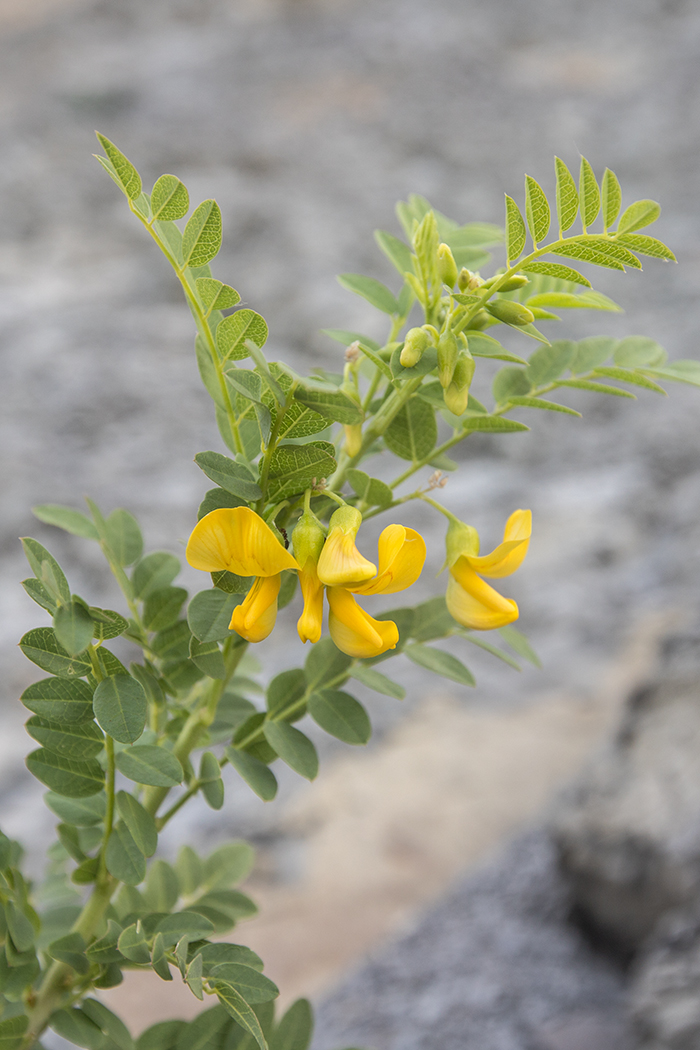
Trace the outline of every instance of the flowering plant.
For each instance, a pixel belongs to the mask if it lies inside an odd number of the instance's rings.
[[[524,636],[513,627],[519,607],[487,582],[516,572],[528,552],[531,512],[515,509],[494,552],[480,555],[478,534],[435,499],[455,464],[446,453],[473,433],[508,434],[529,429],[512,415],[534,410],[580,415],[551,397],[557,389],[631,398],[630,386],[663,394],[663,379],[700,385],[699,362],[667,362],[662,347],[647,337],[549,341],[535,323],[559,320],[557,309],[620,310],[571,264],[641,268],[638,255],[673,261],[671,249],[641,231],[658,217],[659,206],[645,199],[621,210],[621,189],[609,169],[599,185],[588,161],[582,159],[578,187],[563,161],[556,160],[557,233],[548,241],[551,209],[539,183],[526,177],[525,213],[507,196],[505,231],[486,223],[456,224],[415,195],[397,209],[406,240],[379,231],[376,243],[400,275],[398,295],[374,278],[346,273],[339,281],[388,316],[384,345],[351,331],[328,333],[346,347],[343,371],[303,375],[264,356],[266,322],[209,269],[222,241],[221,214],[213,199],[190,210],[188,191],[176,175],[162,175],[147,195],[134,165],[100,134],[105,155],[98,158],[175,272],[196,323],[196,358],[226,451],[201,451],[194,459],[214,486],[205,493],[185,551],[188,563],[211,577],[193,598],[174,583],[181,563],[167,551],[144,554],[140,526],[124,508],[105,515],[89,500],[90,515],[55,504],[34,508],[40,521],[98,543],[124,595],[123,612],[96,608],[74,593],[56,559],[35,538],[22,540],[33,575],[23,585],[52,621],[23,635],[22,652],[48,675],[23,692],[28,733],[39,746],[26,759],[30,770],[48,789],[45,802],[60,820],[45,882],[32,886],[21,873],[21,847],[0,834],[0,937],[0,1039],[5,1050],[31,1050],[47,1027],[87,1050],[134,1050],[128,1028],[92,994],[120,983],[124,969],[151,969],[166,982],[178,974],[196,997],[215,1001],[198,1019],[157,1024],[138,1037],[138,1050],[306,1049],[313,1021],[308,1001],[299,999],[280,1019],[273,1013],[277,989],[250,948],[217,939],[256,911],[253,902],[235,887],[249,872],[253,853],[244,842],[230,843],[203,859],[185,844],[173,865],[155,857],[159,833],[198,793],[215,810],[225,805],[222,768],[229,765],[264,801],[275,797],[277,760],[310,780],[318,773],[317,749],[298,724],[307,715],[328,733],[352,745],[367,742],[371,729],[367,711],[345,688],[351,681],[398,699],[404,690],[377,666],[398,655],[467,686],[475,681],[460,658],[428,643],[452,636],[514,664],[514,655],[536,660]],[[427,545],[415,529],[391,519],[380,535],[375,563],[357,549],[362,521],[382,514],[401,519],[416,499],[446,516],[447,596],[371,616],[363,602],[411,588],[423,569]],[[308,646],[304,665],[285,671],[268,683],[264,710],[256,707],[250,649],[269,638],[279,613],[296,617],[299,639]],[[497,363],[488,407],[469,392],[476,365]],[[363,470],[368,460],[394,455],[406,464],[391,482]],[[486,279],[478,273],[505,239],[505,263]],[[132,647],[129,668],[107,645],[119,637]],[[509,329],[524,339],[513,351],[493,335]],[[497,630],[496,644],[478,633]],[[590,230],[602,210],[602,230]],[[582,232],[570,232],[579,214]],[[418,474],[418,488],[404,488]]]

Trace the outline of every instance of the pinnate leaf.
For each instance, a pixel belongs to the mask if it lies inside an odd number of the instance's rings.
[[[579,181],[579,194],[582,223],[584,230],[594,222],[600,210],[600,193],[593,169],[585,157],[581,157]]]
[[[556,188],[556,200],[559,225],[562,232],[566,231],[574,224],[579,206],[579,197],[574,179],[565,163],[559,158],[555,156]]]
[[[651,224],[657,220],[660,214],[660,206],[656,201],[644,199],[636,202],[629,206],[623,213],[618,224],[617,234],[627,234],[643,228]]]
[[[605,230],[608,230],[614,223],[620,211],[622,197],[620,184],[614,172],[606,167],[601,184],[602,198],[602,206]]]
[[[186,215],[189,209],[189,195],[186,187],[176,176],[169,174],[164,174],[155,182],[151,195],[151,210],[153,219],[163,221],[170,221],[182,218]]]
[[[185,266],[200,267],[211,261],[217,254],[221,245],[222,235],[222,225],[221,214],[218,204],[213,200],[206,200],[197,207],[188,221],[183,233],[182,244],[183,262]]]
[[[542,241],[547,236],[551,220],[549,204],[542,188],[532,177],[526,175],[525,179],[526,197],[526,215],[528,225],[534,244]]]
[[[517,204],[510,196],[505,195],[506,207],[506,247],[507,259],[511,263],[520,256],[525,245],[526,235],[525,224]]]

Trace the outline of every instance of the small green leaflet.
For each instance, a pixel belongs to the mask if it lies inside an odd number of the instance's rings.
[[[189,209],[189,195],[185,186],[176,176],[169,174],[164,174],[155,182],[151,195],[151,208],[153,220],[170,221],[182,218],[186,215]]]
[[[257,795],[265,801],[273,800],[277,792],[277,781],[273,773],[262,761],[247,753],[231,747],[225,749],[226,756],[231,764]]]
[[[311,648],[305,662],[304,670],[309,691],[315,691],[326,683],[340,678],[343,673],[349,670],[353,659],[337,649],[330,637],[323,638]]]
[[[277,447],[271,456],[267,497],[270,501],[277,502],[301,492],[313,484],[332,475],[337,466],[334,456],[334,446],[328,442],[314,442],[302,445],[289,445],[283,444]]]
[[[263,317],[253,310],[246,308],[238,311],[222,320],[216,330],[216,340],[218,349],[223,361],[232,360],[242,360],[250,355],[250,350],[246,345],[246,340],[250,340],[254,345],[260,348],[265,345],[268,335],[268,327]]]
[[[23,693],[20,698],[24,706],[36,714],[55,722],[71,724],[78,724],[91,721],[93,717],[92,702],[92,691],[86,682],[77,679],[72,681],[57,677],[51,677],[32,684]]]
[[[56,793],[71,798],[79,798],[93,795],[101,791],[104,785],[104,773],[97,760],[79,761],[63,757],[43,748],[30,752],[26,759],[26,764],[30,772],[39,780]]]
[[[363,413],[361,407],[351,398],[341,390],[328,391],[324,390],[307,389],[303,388],[296,388],[295,395],[296,400],[328,420],[338,422],[347,425],[361,423],[363,419]]]
[[[88,610],[82,602],[73,598],[69,603],[58,607],[53,619],[53,623],[56,639],[71,656],[76,656],[84,652],[92,641],[94,625]]]
[[[515,367],[507,367],[499,370],[494,377],[492,384],[492,392],[496,403],[505,403],[512,395],[526,395],[530,393],[531,383],[527,370]],[[467,421],[471,422],[469,416]]]
[[[526,211],[527,223],[535,246],[545,238],[549,230],[551,219],[549,205],[545,194],[541,186],[527,174],[525,178],[526,200]]]
[[[313,1033],[314,1024],[312,1007],[307,999],[299,999],[290,1007],[281,1019],[275,1030],[272,1042],[273,1050],[308,1050]]]
[[[62,820],[77,827],[91,827],[101,822],[104,818],[106,810],[106,799],[104,795],[100,794],[81,799],[69,799],[48,791],[44,796],[44,800],[49,808]]]
[[[462,423],[463,429],[467,432],[476,432],[501,433],[523,431],[531,429],[524,424],[516,421],[493,415],[476,415],[463,418]]]
[[[530,645],[526,636],[512,626],[507,626],[499,629],[499,633],[509,646],[519,655],[530,662],[537,668],[541,668],[541,662]]]
[[[650,200],[640,200],[629,206],[623,213],[618,224],[617,233],[622,234],[632,233],[651,224],[657,220],[661,211],[660,206],[657,202]]]
[[[594,222],[600,210],[600,193],[592,167],[585,157],[581,157],[579,181],[579,192],[582,226],[585,233],[588,226]]]
[[[244,500],[255,500],[260,498],[262,494],[258,485],[251,479],[250,475],[244,466],[219,453],[207,451],[195,455],[195,462],[208,477],[223,489]]]
[[[144,857],[151,857],[156,852],[158,837],[154,819],[134,796],[124,791],[118,791],[116,797],[116,803],[120,816],[128,828],[137,847]]]
[[[526,230],[524,221],[516,203],[510,196],[505,195],[506,207],[506,247],[507,259],[510,264],[520,256],[525,245],[526,235]]]
[[[539,397],[523,396],[513,396],[508,399],[510,404],[515,406],[547,410],[568,414],[581,417],[581,413],[565,406],[547,400]]]
[[[229,984],[222,982],[212,982],[212,987],[225,1009],[241,1027],[252,1035],[261,1050],[268,1050],[268,1046],[256,1015],[252,1009],[241,995]]]
[[[371,724],[365,708],[349,694],[339,690],[325,689],[313,694],[308,703],[308,710],[315,722],[329,734],[349,744],[358,745],[366,744],[371,735]],[[386,677],[369,668],[363,669],[382,678]]]
[[[245,998],[248,1003],[256,1004],[270,1001],[279,995],[279,990],[273,982],[256,969],[240,961],[233,961],[220,963],[211,969],[211,978],[216,981],[223,981],[235,987]]]
[[[653,367],[644,369],[646,373],[661,378],[685,383],[696,386],[700,386],[700,363],[696,360],[680,360],[671,363],[663,367]]]
[[[93,707],[97,721],[105,733],[122,743],[134,743],[141,735],[145,727],[148,706],[146,695],[140,683],[130,676],[124,675],[114,675],[98,683],[93,698]]]
[[[573,258],[596,265],[623,271],[625,266],[613,255],[596,250],[589,244],[585,242],[579,242],[572,239],[561,244],[553,246],[550,250],[553,254],[561,255]],[[615,244],[612,241],[606,243]]]
[[[28,1017],[22,1014],[9,1017],[0,1021],[0,1050],[16,1050],[20,1045],[24,1034],[28,1026],[29,1022]]]
[[[385,443],[390,450],[400,458],[416,462],[428,456],[437,443],[437,426],[434,410],[423,400],[415,397],[408,401],[394,418],[384,434]]]
[[[648,337],[642,336],[627,336],[616,344],[613,354],[613,358],[616,365],[623,367],[659,366],[664,364],[666,357],[665,351],[658,342]]]
[[[211,261],[217,254],[221,245],[222,235],[222,225],[221,214],[218,204],[213,200],[205,200],[196,209],[188,221],[183,233],[182,246],[183,262],[185,266],[200,267]]]
[[[667,392],[660,386],[638,371],[620,367],[597,367],[593,373],[595,377],[600,376],[604,378],[612,378],[643,387],[666,396]]]
[[[170,553],[162,551],[156,551],[141,559],[134,567],[131,579],[135,597],[145,599],[156,591],[168,586],[179,573],[181,568],[179,559]]]
[[[399,313],[399,305],[393,293],[383,284],[375,279],[363,275],[346,273],[337,277],[338,282],[345,288],[364,298],[372,305],[383,312],[391,315]]]
[[[126,157],[108,138],[97,132],[97,137],[108,158],[106,163],[103,157],[96,156],[98,160],[120,188],[130,200],[135,201],[141,194],[141,179],[135,167]]]
[[[462,664],[460,660],[450,654],[426,645],[414,643],[405,647],[403,651],[414,663],[433,672],[463,685],[472,686],[476,684],[473,676],[469,670]]]
[[[387,676],[364,664],[358,664],[351,670],[351,677],[367,687],[384,695],[387,695],[400,700],[404,699],[406,692],[404,687],[393,681]]]
[[[72,656],[60,645],[52,628],[45,627],[31,630],[24,635],[20,641],[19,645],[25,656],[44,670],[64,678],[80,678],[92,671],[89,659],[85,655]]]
[[[150,594],[144,603],[143,616],[143,623],[149,631],[161,631],[173,625],[178,619],[181,608],[187,598],[187,592],[184,588],[176,587],[165,587]]]
[[[23,537],[21,540],[24,552],[32,570],[37,578],[59,603],[68,603],[71,598],[70,588],[64,574],[55,558],[37,541],[30,537]]]
[[[546,262],[539,260],[534,261],[523,264],[522,270],[527,273],[533,273],[551,277],[555,279],[562,280],[578,284],[588,288],[592,287],[588,279],[573,269],[558,263]]]
[[[318,757],[315,747],[310,739],[304,734],[286,722],[280,721],[266,721],[263,728],[266,740],[282,759],[286,763],[299,774],[309,780],[313,780],[318,775]]]
[[[641,270],[642,266],[639,260],[627,249],[616,240],[608,237],[596,236],[587,235],[585,243],[595,251],[611,257],[624,264]]]
[[[542,386],[556,380],[570,366],[575,350],[575,344],[567,339],[553,342],[549,347],[540,348],[531,355],[525,375],[533,386]],[[513,389],[513,394],[519,394],[524,392]]]
[[[211,678],[222,680],[226,677],[226,670],[223,655],[216,641],[201,642],[193,635],[190,640],[189,655],[195,665],[206,675]]]
[[[635,399],[635,395],[623,389],[614,387],[604,384],[583,379],[575,379],[571,380],[559,379],[557,385],[587,390],[592,392],[603,393],[609,395]]]
[[[547,292],[534,295],[527,300],[527,306],[532,309],[538,307],[552,307],[556,309],[579,308],[593,309],[617,312],[623,312],[622,308],[612,300],[601,293],[591,291],[573,294],[565,292]]]
[[[109,873],[127,885],[135,886],[142,882],[146,875],[146,864],[144,854],[139,848],[127,824],[123,822],[118,822],[111,832],[105,853],[105,862]],[[123,950],[120,937],[120,950]],[[145,961],[140,958],[132,961]]]
[[[33,507],[31,512],[42,522],[62,529],[72,534],[86,538],[97,540],[99,536],[94,525],[86,515],[73,509],[53,504],[46,504]]]
[[[572,226],[578,213],[579,201],[578,193],[575,182],[567,166],[559,157],[555,157],[556,187],[556,202],[560,231],[564,232]]]
[[[164,787],[174,787],[181,783],[184,777],[184,772],[177,758],[163,747],[143,744],[131,746],[118,753],[116,757],[116,765],[120,772],[129,779],[141,784]]]
[[[574,355],[570,364],[571,372],[576,375],[585,374],[611,357],[618,340],[611,337],[598,336],[588,338],[580,341],[574,345]]]
[[[602,198],[602,206],[604,222],[604,228],[606,232],[613,225],[620,211],[622,197],[620,184],[614,172],[606,167],[601,184]]]
[[[234,608],[239,604],[239,599],[227,594],[218,588],[214,588],[209,590],[201,591],[193,597],[188,606],[188,622],[193,635],[202,642],[211,642],[223,640],[230,636],[233,632],[229,630],[229,625]]]
[[[50,721],[35,714],[25,725],[30,736],[45,748],[67,758],[82,760],[97,757],[104,744],[104,736],[94,722],[87,722],[77,725],[65,724]]]
[[[374,234],[375,240],[380,249],[402,276],[406,272],[412,272],[412,254],[408,245],[391,234],[384,231],[376,230]]]
[[[89,612],[93,622],[93,637],[100,642],[118,637],[129,629],[129,624],[127,620],[119,614],[111,610],[100,609],[96,607],[90,607]]]
[[[240,303],[240,294],[231,286],[211,277],[198,277],[195,282],[197,293],[203,305],[207,311],[228,309]]]
[[[347,472],[347,479],[358,497],[368,505],[381,507],[386,506],[393,501],[393,493],[390,487],[382,481],[371,477],[362,471],[351,467]]]
[[[616,235],[615,242],[634,252],[650,257],[673,261],[677,261],[673,251],[660,241],[654,238],[643,234],[628,233]]]

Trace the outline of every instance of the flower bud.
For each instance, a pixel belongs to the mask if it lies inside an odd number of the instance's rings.
[[[326,531],[314,514],[310,512],[304,512],[292,531],[292,542],[295,560],[303,571],[308,561],[312,561],[315,566],[318,561],[326,539]]]
[[[362,447],[362,423],[356,424],[344,425],[345,441],[345,450],[351,458],[355,457],[360,451]]]
[[[517,326],[524,326],[533,323],[534,319],[534,313],[521,303],[506,299],[497,299],[492,302],[488,303],[486,307],[487,311],[493,316],[504,323]]]
[[[458,287],[461,292],[465,292],[468,290],[470,281],[473,275],[467,268],[463,267],[460,271],[457,280]]]
[[[400,357],[400,363],[405,368],[414,367],[420,360],[424,351],[430,346],[430,338],[428,333],[424,329],[416,327],[409,330],[406,336],[404,344]]]
[[[492,319],[485,309],[480,309],[471,320],[467,326],[466,325],[467,330],[480,330],[487,326],[487,325]]]
[[[475,363],[470,353],[462,350],[459,354],[455,367],[451,383],[444,392],[445,405],[454,415],[461,416],[467,407],[469,395],[469,389],[475,369]]]
[[[454,288],[458,278],[458,273],[456,264],[451,249],[445,242],[439,244],[438,251],[438,271],[441,281],[450,288]]]
[[[506,282],[500,286],[499,291],[503,292],[516,291],[528,284],[529,280],[525,274],[513,274]],[[497,274],[490,278],[485,283],[485,287],[491,287],[497,283],[503,275]]]
[[[438,376],[443,389],[446,389],[451,383],[457,360],[459,353],[459,349],[456,337],[451,330],[446,330],[440,337],[437,348],[438,366]]]

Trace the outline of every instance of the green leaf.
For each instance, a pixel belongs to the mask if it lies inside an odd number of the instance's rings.
[[[227,843],[217,849],[205,859],[203,871],[204,884],[208,890],[235,885],[247,877],[252,869],[255,857],[254,851],[247,842],[240,840]]]
[[[124,509],[120,508],[113,511],[105,520],[106,540],[118,564],[123,567],[131,565],[141,557],[143,546],[143,540],[139,526],[134,516]]]
[[[551,220],[549,204],[542,188],[534,179],[526,174],[525,178],[526,200],[526,214],[528,227],[535,245],[546,237],[549,229]]]
[[[509,196],[505,194],[506,210],[506,253],[508,262],[511,263],[520,256],[525,245],[526,235],[525,224],[516,202]]]
[[[55,558],[37,541],[30,537],[23,537],[21,541],[25,555],[36,577],[59,603],[68,603],[71,599],[70,589],[64,574]]]
[[[98,683],[93,698],[93,706],[96,720],[105,732],[119,742],[129,744],[133,743],[142,735],[146,722],[148,705],[146,695],[141,684],[129,675],[115,675]]]
[[[575,344],[567,339],[552,343],[549,347],[538,348],[531,356],[525,371],[527,378],[533,387],[545,385],[555,380],[569,367],[575,352]],[[518,395],[522,391],[512,391]]]
[[[35,937],[34,927],[27,916],[20,910],[12,900],[7,900],[4,907],[4,914],[9,932],[15,947],[20,954],[30,951],[34,945]]]
[[[208,490],[198,509],[198,521],[207,514],[216,509],[229,508],[234,508],[245,505],[245,501],[227,492],[221,488],[214,488]]]
[[[391,234],[384,231],[376,230],[374,233],[375,240],[380,249],[402,276],[406,272],[413,272],[411,253],[409,246]]]
[[[22,581],[22,585],[26,593],[38,604],[52,615],[54,614],[57,608],[57,604],[56,600],[45,586],[38,580],[34,578],[30,578]]]
[[[271,1050],[307,1050],[310,1045],[314,1026],[313,1012],[308,999],[298,999],[285,1013],[276,1027],[271,1042]]]
[[[473,356],[486,357],[521,364],[527,363],[524,359],[506,350],[499,341],[483,332],[468,332],[468,347]],[[420,394],[424,388],[420,388]]]
[[[163,630],[171,626],[178,620],[181,609],[189,594],[184,588],[176,587],[165,587],[159,590],[150,593],[144,604],[143,617],[144,624],[148,630],[153,631]]]
[[[262,495],[259,487],[251,478],[245,467],[227,457],[212,451],[206,451],[195,455],[195,462],[206,475],[220,487],[246,501],[259,499]]]
[[[82,655],[72,656],[60,645],[52,628],[44,627],[29,631],[21,639],[19,645],[25,656],[44,670],[65,678],[77,678],[82,677],[91,671],[90,659]]]
[[[229,1015],[221,1006],[217,1005],[197,1015],[194,1020],[182,1028],[176,1045],[176,1050],[220,1050],[222,1039],[221,1035],[222,1029],[230,1027]]]
[[[623,312],[621,307],[608,297],[600,293],[592,291],[575,294],[564,292],[546,292],[531,297],[527,302],[528,307],[534,310],[538,307],[551,306],[558,309],[569,308],[579,308],[594,309],[618,312]]]
[[[200,940],[209,936],[214,932],[214,925],[204,916],[199,914],[192,910],[186,910],[167,915],[158,922],[157,932],[161,933],[166,947],[172,947],[185,937],[190,941]],[[172,889],[166,898],[165,894],[162,899],[172,899]]]
[[[623,271],[625,266],[611,254],[594,249],[590,244],[571,240],[562,244],[554,246],[550,249],[554,254],[567,256],[596,265]],[[610,241],[611,246],[616,242]]]
[[[155,820],[134,796],[124,791],[119,791],[116,795],[117,808],[122,819],[129,830],[135,844],[144,857],[152,857],[156,850],[158,838]]]
[[[513,396],[509,398],[509,403],[515,406],[525,407],[535,409],[548,410],[573,415],[580,418],[582,413],[557,403],[539,397],[523,396]]]
[[[555,156],[556,188],[556,203],[560,230],[564,232],[572,226],[578,213],[579,201],[578,193],[574,179],[565,163],[559,158]]]
[[[48,806],[60,819],[78,827],[91,827],[101,822],[104,818],[106,810],[106,799],[104,795],[94,795],[88,798],[76,799],[68,799],[53,792],[47,792],[43,798]]]
[[[93,721],[76,725],[50,721],[40,716],[35,715],[26,722],[27,731],[31,737],[48,750],[65,757],[80,760],[93,758],[103,749],[104,737]]]
[[[263,961],[250,949],[241,945],[217,942],[204,945],[199,949],[204,962],[204,970],[205,974],[222,962],[241,962],[259,971],[263,971]]]
[[[154,185],[151,194],[151,212],[154,220],[169,221],[180,219],[186,215],[189,209],[189,195],[185,186],[176,176],[169,174],[163,174]]]
[[[120,821],[115,826],[110,835],[105,853],[105,862],[108,870],[111,875],[128,885],[135,886],[142,882],[146,875],[146,864],[144,855],[137,844],[126,823]]]
[[[224,785],[221,777],[219,761],[212,752],[204,752],[201,758],[198,778],[201,784],[202,793],[209,806],[213,809],[218,810],[222,808],[224,800]]]
[[[351,670],[351,677],[367,687],[377,692],[400,700],[404,699],[406,692],[403,687],[386,676],[365,664],[359,664]]]
[[[420,360],[415,366],[408,368],[402,366],[400,360],[402,349],[402,345],[397,345],[392,353],[390,361],[390,368],[392,377],[397,380],[404,380],[426,375],[437,367],[437,350],[433,347],[428,347],[424,352]]]
[[[318,772],[318,757],[314,744],[307,736],[284,721],[269,721],[264,724],[264,734],[267,741],[287,764],[299,774],[309,780],[313,780]]]
[[[182,892],[186,896],[191,896],[200,885],[202,881],[204,871],[202,861],[190,846],[184,845],[179,851],[175,865],[175,869]]]
[[[277,781],[271,770],[260,760],[249,754],[231,747],[227,747],[224,752],[230,763],[259,797],[265,801],[273,800],[277,792]]]
[[[162,551],[156,551],[139,560],[132,571],[131,580],[135,597],[144,600],[156,591],[166,587],[172,582],[179,573],[181,568],[179,559],[170,553]]]
[[[279,445],[271,455],[267,498],[275,503],[301,492],[316,480],[331,477],[337,466],[334,456],[334,446],[327,442],[315,442],[302,445]]]
[[[297,388],[294,395],[296,400],[320,415],[325,419],[347,425],[361,423],[363,419],[363,413],[361,408],[357,403],[341,390],[329,391],[320,391],[312,389]]]
[[[268,1050],[268,1046],[256,1015],[252,1009],[241,995],[229,984],[222,982],[213,982],[212,987],[224,1008],[244,1030],[250,1033],[261,1050]]]
[[[400,313],[398,303],[392,292],[382,283],[372,278],[357,274],[346,273],[337,277],[338,282],[345,288],[364,298],[372,305],[381,311],[391,315]]]
[[[613,358],[616,365],[631,368],[648,366],[660,366],[664,364],[666,357],[665,352],[658,342],[648,337],[640,336],[628,336],[617,343],[613,353]]]
[[[678,360],[667,365],[661,368],[657,367],[643,369],[646,373],[669,380],[681,382],[696,386],[700,386],[700,362],[693,360]]]
[[[128,198],[133,201],[140,197],[142,185],[140,177],[135,167],[119,149],[108,139],[97,131],[96,133],[98,140],[107,155],[109,164],[104,164],[103,158],[97,157]]]
[[[228,309],[240,303],[240,295],[233,287],[211,277],[199,277],[195,282],[197,293],[203,305],[207,311]]]
[[[196,955],[188,967],[185,974],[185,982],[193,993],[199,1000],[203,1000],[204,996],[202,977],[202,970],[203,964],[201,955]]]
[[[239,596],[236,604],[240,604],[244,596],[250,589],[254,580],[254,577],[242,577],[224,570],[210,573],[214,587],[229,595],[233,594]]]
[[[146,1029],[138,1038],[136,1045],[138,1050],[175,1050],[178,1038],[182,1031],[188,1028],[187,1022],[176,1020],[159,1022]]]
[[[599,367],[594,370],[594,375],[597,376],[612,378],[633,384],[666,395],[666,391],[660,386],[647,377],[638,372],[626,368],[608,367]]]
[[[92,702],[92,691],[86,682],[78,680],[70,681],[55,677],[41,680],[29,686],[22,694],[20,698],[25,707],[36,714],[57,723],[78,724],[91,721],[93,717]]]
[[[108,650],[103,645],[96,649],[97,660],[103,677],[111,677],[117,675],[128,675],[128,671],[115,655]],[[91,674],[91,685],[93,676]]]
[[[85,953],[85,941],[79,932],[72,932],[50,943],[46,950],[48,955],[56,961],[65,963],[81,975],[86,975],[90,969],[90,963]]]
[[[94,525],[87,516],[80,512],[60,505],[49,504],[33,506],[32,512],[40,521],[60,528],[72,534],[86,538],[97,540],[99,536]]]
[[[602,393],[608,395],[636,399],[634,395],[623,389],[592,381],[583,379],[576,379],[570,380],[560,379],[557,385],[587,390],[593,392]]]
[[[256,969],[239,962],[224,962],[212,968],[211,973],[212,980],[225,982],[233,987],[250,1003],[261,1003],[270,1001],[279,995],[279,990],[273,982]]]
[[[423,602],[414,608],[414,618],[411,635],[414,640],[422,642],[444,637],[455,631],[455,622],[447,610],[445,597],[441,595]]]
[[[611,337],[597,336],[584,339],[575,344],[574,354],[570,366],[571,372],[575,375],[580,375],[588,372],[600,365],[612,355],[618,341]]]
[[[183,232],[182,251],[184,266],[199,267],[211,261],[217,254],[220,248],[222,239],[222,223],[221,214],[218,204],[213,200],[209,199],[204,201],[197,207],[188,221]]]
[[[347,473],[348,481],[361,501],[365,502],[369,506],[376,506],[381,507],[386,506],[393,501],[393,493],[390,487],[384,482],[378,479],[372,478],[364,472],[354,468],[350,468]]]
[[[437,443],[437,427],[434,410],[423,400],[413,397],[398,413],[384,433],[384,440],[391,452],[403,459],[416,462],[428,456]]]
[[[16,1015],[0,1020],[0,1050],[16,1050],[20,1045],[24,1034],[30,1021],[26,1015]]]
[[[477,683],[469,670],[463,665],[459,659],[448,653],[422,644],[414,643],[405,647],[404,652],[414,663],[432,672],[464,685],[473,686]]]
[[[129,622],[119,614],[111,610],[107,610],[94,607],[90,607],[89,611],[93,624],[93,638],[100,642],[121,636],[129,627]]]
[[[604,222],[604,227],[606,231],[613,225],[620,211],[622,196],[620,184],[614,172],[606,167],[601,184],[602,196],[602,206]]]
[[[150,964],[150,952],[141,921],[139,921],[125,928],[119,938],[118,945],[120,952],[131,961],[140,964]],[[142,862],[144,858],[137,854]]]
[[[579,193],[582,224],[585,233],[587,227],[594,222],[600,210],[600,193],[593,169],[585,157],[581,157],[579,181]]]
[[[308,710],[315,722],[329,734],[347,743],[355,745],[366,744],[371,735],[371,724],[365,708],[349,694],[339,690],[325,689],[313,694],[308,703]],[[369,668],[363,668],[364,672],[382,679],[386,677]],[[361,678],[353,673],[353,677]]]
[[[189,655],[193,662],[204,674],[213,679],[223,680],[226,676],[226,669],[223,655],[217,641],[202,642],[193,635],[190,640]]]
[[[271,716],[277,718],[285,718],[285,710],[302,698],[306,690],[306,678],[303,670],[298,668],[288,670],[277,675],[269,684],[266,695],[267,709]],[[296,718],[302,717],[305,711],[301,710],[296,713]],[[293,714],[291,720],[295,719]]]
[[[201,642],[213,642],[223,640],[235,633],[228,628],[234,608],[239,604],[240,600],[239,596],[232,596],[217,588],[198,592],[192,599],[188,607],[188,622],[193,635]]]
[[[466,433],[476,432],[499,433],[527,431],[531,429],[525,425],[514,420],[507,419],[500,416],[488,415],[475,415],[463,419],[462,424],[463,428]]]
[[[49,1020],[49,1025],[59,1036],[78,1046],[83,1047],[87,1050],[103,1050],[105,1040],[102,1032],[98,1026],[83,1013],[80,1008],[70,1007],[53,1012]]]
[[[30,753],[25,760],[29,771],[39,780],[56,793],[72,798],[86,797],[98,793],[104,787],[104,774],[97,760],[79,761],[60,756],[44,748],[40,748]]]
[[[118,940],[123,928],[111,919],[107,919],[107,930],[103,936],[92,943],[87,950],[87,955],[90,960],[101,965],[106,965],[123,960],[118,948]]]
[[[184,777],[184,772],[177,758],[163,747],[143,744],[144,745],[134,745],[118,753],[116,757],[116,766],[123,775],[139,784],[164,787],[174,787],[181,783]]]
[[[325,637],[312,647],[306,659],[304,669],[307,682],[307,687],[310,692],[315,691],[322,687],[327,683],[339,684],[340,678],[350,667],[353,662],[351,657],[337,649],[331,638]]]
[[[512,658],[496,647],[486,642],[475,634],[465,631],[458,632],[464,640],[489,653],[508,665],[517,671],[521,671],[520,665]]]
[[[659,240],[643,234],[635,234],[629,233],[620,235],[615,238],[615,242],[630,250],[643,255],[664,260],[677,261],[674,252]]]
[[[180,891],[176,873],[172,866],[163,860],[156,860],[149,868],[144,896],[149,906],[156,912],[170,912],[176,905]],[[191,926],[177,927],[170,925],[163,926],[160,922],[157,929],[174,937],[172,944],[184,933],[190,933]],[[172,915],[167,917],[172,920]],[[170,942],[166,939],[166,945]]]
[[[109,1040],[122,1050],[134,1050],[134,1042],[128,1030],[122,1021],[103,1004],[92,998],[86,998],[82,1004],[82,1010],[102,1031]]]
[[[591,289],[590,281],[575,270],[561,264],[537,260],[523,264],[522,269],[525,273],[535,273],[561,280],[578,284]]]
[[[640,200],[629,206],[623,213],[618,224],[616,233],[625,234],[632,233],[651,224],[657,220],[661,211],[660,206],[657,202],[650,200]]]
[[[526,371],[516,367],[507,367],[499,370],[494,377],[492,385],[492,393],[497,403],[502,403],[507,401],[513,396],[528,395],[531,389],[531,382]],[[467,421],[471,423],[471,418]]]
[[[642,266],[639,260],[615,238],[588,235],[585,244],[590,247],[595,251],[611,257],[623,264],[641,270]]]
[[[268,337],[268,327],[263,317],[254,311],[246,308],[240,310],[221,321],[216,330],[217,347],[224,361],[231,360],[241,360],[249,356],[250,352],[246,345],[246,339],[252,342],[261,349]]]

